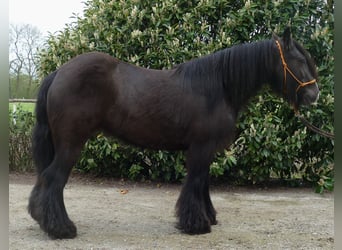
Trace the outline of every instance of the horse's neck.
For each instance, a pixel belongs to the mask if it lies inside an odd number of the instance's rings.
[[[272,58],[272,40],[265,40],[249,44],[240,45],[227,50],[224,56],[224,61],[226,70],[224,79],[224,84],[227,101],[236,108],[240,109],[243,105],[247,103],[250,98],[256,95],[261,88],[263,84],[270,82],[272,78],[272,70],[273,65]]]

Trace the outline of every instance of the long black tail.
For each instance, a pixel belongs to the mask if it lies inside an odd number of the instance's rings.
[[[36,165],[36,169],[38,174],[42,173],[43,170],[49,166],[52,161],[54,157],[54,148],[52,140],[51,133],[48,121],[47,108],[47,94],[50,87],[58,71],[54,71],[54,72],[48,75],[43,81],[39,90],[35,111],[36,115],[36,124],[33,131],[32,145],[33,151],[33,159]]]

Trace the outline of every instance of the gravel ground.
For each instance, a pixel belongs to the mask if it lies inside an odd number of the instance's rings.
[[[282,188],[261,189],[255,188],[236,188],[228,186],[212,187],[211,194],[212,200],[217,212],[218,225],[212,227],[212,232],[208,234],[191,236],[180,233],[175,227],[174,207],[182,186],[152,183],[148,184],[74,177],[69,180],[64,193],[66,206],[70,217],[75,223],[78,229],[78,235],[75,239],[67,240],[51,240],[30,217],[26,209],[30,192],[34,183],[33,175],[10,174],[9,183],[9,238],[10,249],[163,249],[334,249],[334,198],[332,193],[322,195],[316,194],[311,189],[297,188],[286,189]]]

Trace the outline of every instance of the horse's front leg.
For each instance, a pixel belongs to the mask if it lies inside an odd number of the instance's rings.
[[[209,167],[213,159],[214,152],[209,145],[192,145],[189,149],[186,156],[187,177],[176,205],[176,214],[179,220],[177,227],[185,233],[192,234],[198,234],[209,233],[211,230],[211,225],[216,223],[216,213],[211,202],[209,194]]]

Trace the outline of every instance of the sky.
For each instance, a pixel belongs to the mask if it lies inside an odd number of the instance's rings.
[[[67,23],[70,23],[74,20],[69,17],[73,16],[73,13],[78,13],[81,17],[85,6],[82,0],[9,0],[9,24],[30,24],[37,27],[41,31],[44,36],[48,35],[48,32],[54,33],[55,32],[63,29]]]

